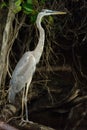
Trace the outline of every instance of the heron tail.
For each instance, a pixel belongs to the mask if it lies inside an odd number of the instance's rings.
[[[11,89],[9,90],[8,99],[9,103],[10,103],[14,104],[15,102],[15,97],[16,93]]]

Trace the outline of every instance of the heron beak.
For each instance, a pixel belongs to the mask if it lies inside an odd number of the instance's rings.
[[[67,12],[59,11],[53,11],[54,16],[55,15],[58,15],[67,14]]]

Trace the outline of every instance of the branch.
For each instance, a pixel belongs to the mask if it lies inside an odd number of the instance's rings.
[[[3,122],[0,122],[0,130],[19,130]]]
[[[19,127],[18,125],[19,129],[16,128],[11,126],[10,125],[3,122],[0,122],[0,130],[2,129],[5,130],[20,130],[18,129],[22,130],[21,129],[27,130],[25,129],[30,130],[55,130],[55,129],[42,125],[40,125],[36,123],[31,122],[33,123],[31,124],[27,124],[29,125],[25,124],[25,126],[21,126]],[[16,127],[17,127],[17,126],[16,125]]]
[[[71,72],[72,70],[73,69],[69,66],[59,66],[55,67],[51,66],[51,67],[46,68],[48,67],[40,67],[36,69],[36,71],[45,72],[46,71],[50,72],[51,71],[59,71],[66,72],[64,71]]]

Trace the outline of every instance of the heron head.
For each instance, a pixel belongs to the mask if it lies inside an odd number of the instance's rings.
[[[42,9],[42,11],[38,14],[36,22],[38,28],[38,26],[40,26],[41,21],[42,17],[52,15],[59,15],[66,14],[66,12],[62,11],[55,11],[46,9]]]

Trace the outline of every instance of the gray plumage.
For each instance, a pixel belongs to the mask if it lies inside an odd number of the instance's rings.
[[[14,103],[15,101],[15,97],[16,93],[20,92],[25,86],[25,84],[30,80],[28,79],[32,79],[33,74],[35,71],[36,66],[36,62],[34,57],[31,52],[26,52],[19,61],[15,68],[13,72],[12,77],[10,81],[10,85],[8,86],[10,86],[8,98],[10,103]]]

